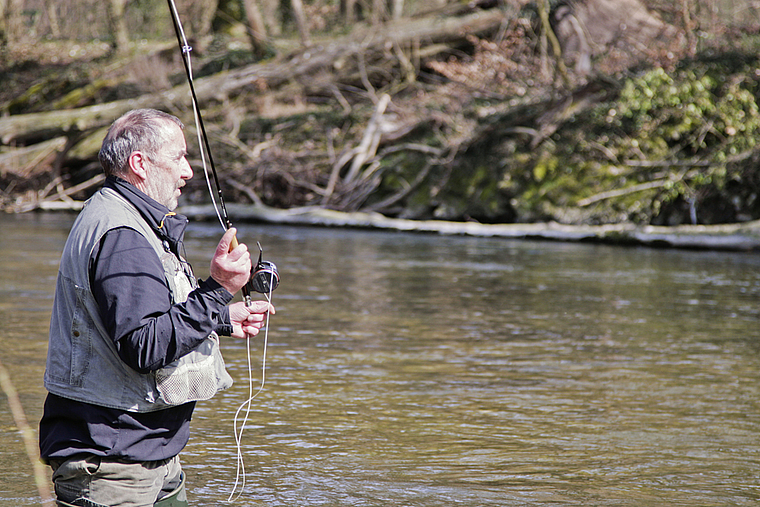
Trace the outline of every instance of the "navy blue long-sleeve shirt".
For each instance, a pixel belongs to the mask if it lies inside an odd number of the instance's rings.
[[[128,227],[108,231],[89,258],[91,288],[108,331],[115,343],[121,359],[132,368],[142,373],[159,369],[194,349],[213,331],[228,336],[232,331],[227,305],[234,296],[211,278],[201,282],[184,303],[173,304],[163,267],[153,248],[143,236]],[[49,393],[45,402],[43,418],[40,423],[40,448],[43,459],[63,459],[80,454],[91,454],[138,462],[162,460],[177,455],[189,440],[189,425],[195,402],[153,412],[135,413],[70,400]],[[129,200],[153,228],[168,250],[180,255],[187,218],[173,213],[125,181],[109,176],[105,184]]]
[[[120,228],[108,232],[100,242],[100,248],[94,251],[90,261],[91,285],[107,330],[114,340],[121,358],[133,369],[145,373],[164,367],[194,349],[214,330],[229,335],[231,330],[219,324],[229,320],[227,303],[233,296],[212,279],[202,282],[184,303],[172,304],[162,265],[153,248],[141,234],[130,228]]]

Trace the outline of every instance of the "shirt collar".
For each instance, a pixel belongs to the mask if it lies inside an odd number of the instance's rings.
[[[159,238],[169,241],[173,250],[177,252],[179,243],[182,241],[188,220],[185,216],[175,213],[162,204],[156,201],[127,181],[115,176],[108,176],[103,186],[113,190],[126,199],[134,206],[152,228]]]

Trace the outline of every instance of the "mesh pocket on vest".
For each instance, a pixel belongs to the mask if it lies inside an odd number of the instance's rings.
[[[218,343],[214,336],[208,338],[195,350],[171,364],[161,369],[156,371],[156,381],[158,390],[166,403],[172,405],[179,405],[191,401],[207,400],[214,396],[217,391],[228,388],[233,381],[225,369],[223,359],[219,350]]]

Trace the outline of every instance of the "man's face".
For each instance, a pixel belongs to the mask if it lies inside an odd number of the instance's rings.
[[[146,183],[146,194],[171,210],[175,209],[178,204],[178,199],[181,194],[181,189],[185,184],[185,180],[192,178],[194,172],[186,158],[187,152],[186,142],[182,131],[176,124],[171,124],[169,137],[157,156],[149,158],[148,176]]]

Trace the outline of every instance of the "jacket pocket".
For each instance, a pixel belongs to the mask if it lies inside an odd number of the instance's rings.
[[[79,286],[75,286],[76,296],[76,305],[72,321],[70,334],[71,346],[71,357],[70,384],[78,387],[82,387],[92,356],[92,335],[94,328],[94,324],[89,316],[87,309],[87,290]]]

